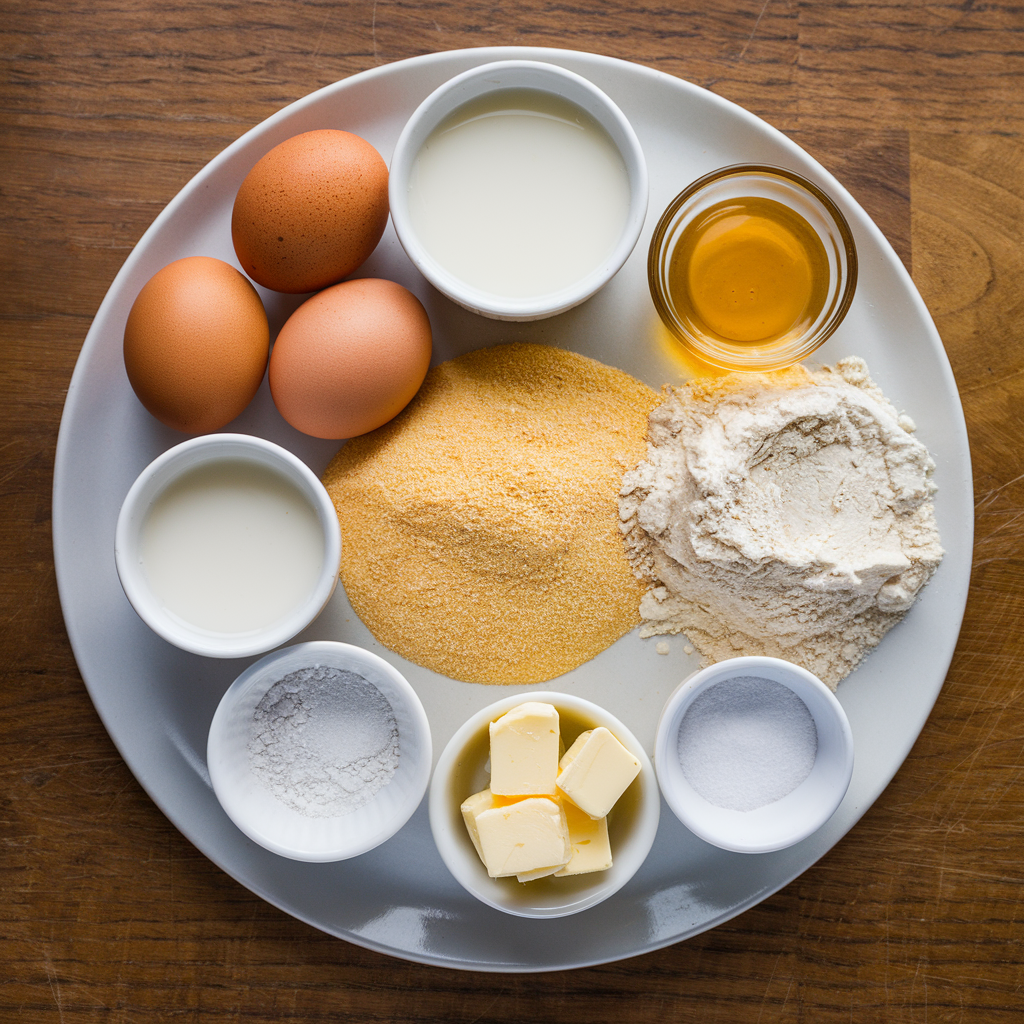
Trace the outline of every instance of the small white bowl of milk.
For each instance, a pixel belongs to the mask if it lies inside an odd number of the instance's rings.
[[[296,456],[276,444],[254,436],[224,433],[195,437],[164,452],[141,473],[123,501],[115,534],[115,562],[122,587],[133,608],[154,632],[179,648],[208,657],[235,658],[264,653],[287,641],[316,618],[331,597],[337,583],[341,548],[340,528],[331,499],[315,474]]]
[[[617,273],[631,253],[643,227],[648,205],[648,176],[643,150],[629,121],[610,98],[587,79],[550,63],[516,60],[486,64],[456,76],[429,95],[414,112],[399,137],[390,167],[389,198],[394,229],[411,261],[436,289],[466,309],[497,320],[528,321],[554,316],[588,299]]]
[[[821,828],[835,812],[845,796],[852,777],[854,754],[852,731],[842,705],[825,684],[806,669],[781,659],[751,656],[725,660],[701,670],[684,680],[668,698],[659,722],[655,745],[655,766],[661,792],[675,816],[697,836],[717,847],[739,853],[766,853],[794,845]]]

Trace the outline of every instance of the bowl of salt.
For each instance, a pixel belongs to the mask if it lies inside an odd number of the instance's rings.
[[[842,706],[826,685],[809,671],[786,661],[767,657],[741,657],[711,665],[684,680],[669,697],[659,721],[655,746],[655,768],[662,794],[676,817],[698,837],[720,848],[741,853],[765,853],[789,847],[810,836],[829,820],[845,797],[852,776],[854,755],[852,731]]]
[[[326,640],[299,644],[271,653],[243,671],[224,694],[210,726],[207,757],[212,786],[221,806],[239,829],[258,844],[283,857],[306,862],[338,862],[369,851],[389,839],[410,819],[426,793],[432,759],[430,729],[423,706],[409,682],[383,658],[355,646]]]

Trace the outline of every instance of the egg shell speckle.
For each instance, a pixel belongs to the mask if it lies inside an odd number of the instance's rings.
[[[270,347],[269,327],[264,307],[254,287],[237,269],[217,258],[197,256],[176,260],[156,273],[141,289],[126,320],[123,349],[125,368],[132,387],[144,407],[161,422],[185,433],[200,434],[222,428],[241,413],[256,394],[266,370]]]
[[[241,267],[259,284],[284,293],[304,293],[322,289],[350,275],[370,256],[383,234],[388,218],[388,169],[382,157],[370,143],[347,131],[325,129],[299,134],[279,144],[261,158],[249,172],[238,191],[232,211],[232,239]]]
[[[281,415],[296,429],[316,437],[339,439],[365,434],[393,418],[407,405],[421,385],[431,361],[432,339],[429,320],[421,303],[411,292],[395,282],[379,279],[357,279],[341,283],[312,296],[294,312],[281,329],[271,354],[269,376],[272,397]]]

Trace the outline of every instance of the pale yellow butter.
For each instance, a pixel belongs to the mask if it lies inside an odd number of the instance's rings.
[[[560,760],[557,788],[579,808],[595,819],[605,817],[625,790],[640,773],[641,764],[605,727],[598,727],[580,735]]]
[[[460,808],[473,845],[491,878],[516,876],[521,883],[549,876],[566,876],[606,870],[613,865],[606,814],[641,770],[639,762],[607,729],[600,727],[582,733],[564,755],[557,709],[550,704],[526,701],[489,725],[491,787],[466,798]]]
[[[555,865],[528,872],[523,872],[517,873],[517,880],[522,883],[536,880],[540,878],[547,877],[555,874],[567,865]]]
[[[558,711],[551,704],[528,701],[514,708],[490,725],[490,750],[491,792],[498,796],[555,796],[557,792],[555,781],[558,769],[560,735]]]
[[[494,797],[490,789],[485,789],[469,797],[462,803],[460,809],[469,834],[478,855],[483,861],[483,857],[476,820],[479,814],[494,807],[508,802]]]
[[[528,797],[503,806],[497,806],[481,811],[475,815],[479,852],[490,877],[502,877],[535,871],[539,869],[567,864],[572,856],[565,813],[559,801],[543,797]]]
[[[607,818],[594,819],[567,801],[563,805],[567,822],[572,856],[566,865],[554,872],[558,877],[605,870],[611,867],[613,862],[608,831]]]

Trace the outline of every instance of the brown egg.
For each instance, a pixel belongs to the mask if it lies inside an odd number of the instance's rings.
[[[299,293],[319,290],[353,273],[371,254],[384,232],[388,216],[388,167],[374,147],[354,134],[338,130],[317,130],[295,136],[276,146],[255,164],[240,186],[233,206],[231,231],[236,253],[243,270],[261,285],[281,292]]]
[[[316,437],[342,439],[365,433],[392,419],[409,403],[421,384],[429,367],[432,345],[431,327],[423,306],[413,294],[395,282],[378,279],[357,279],[333,286],[308,299],[288,319],[278,335],[270,359],[269,380],[273,399],[282,416],[296,429]]]
[[[262,381],[269,355],[269,329],[265,311],[256,289],[238,270],[221,260],[200,256],[183,258],[164,267],[147,282],[138,295],[127,318],[124,336],[124,364],[132,387],[145,408],[160,421],[180,431],[196,434],[218,430],[239,415],[252,400]]]

